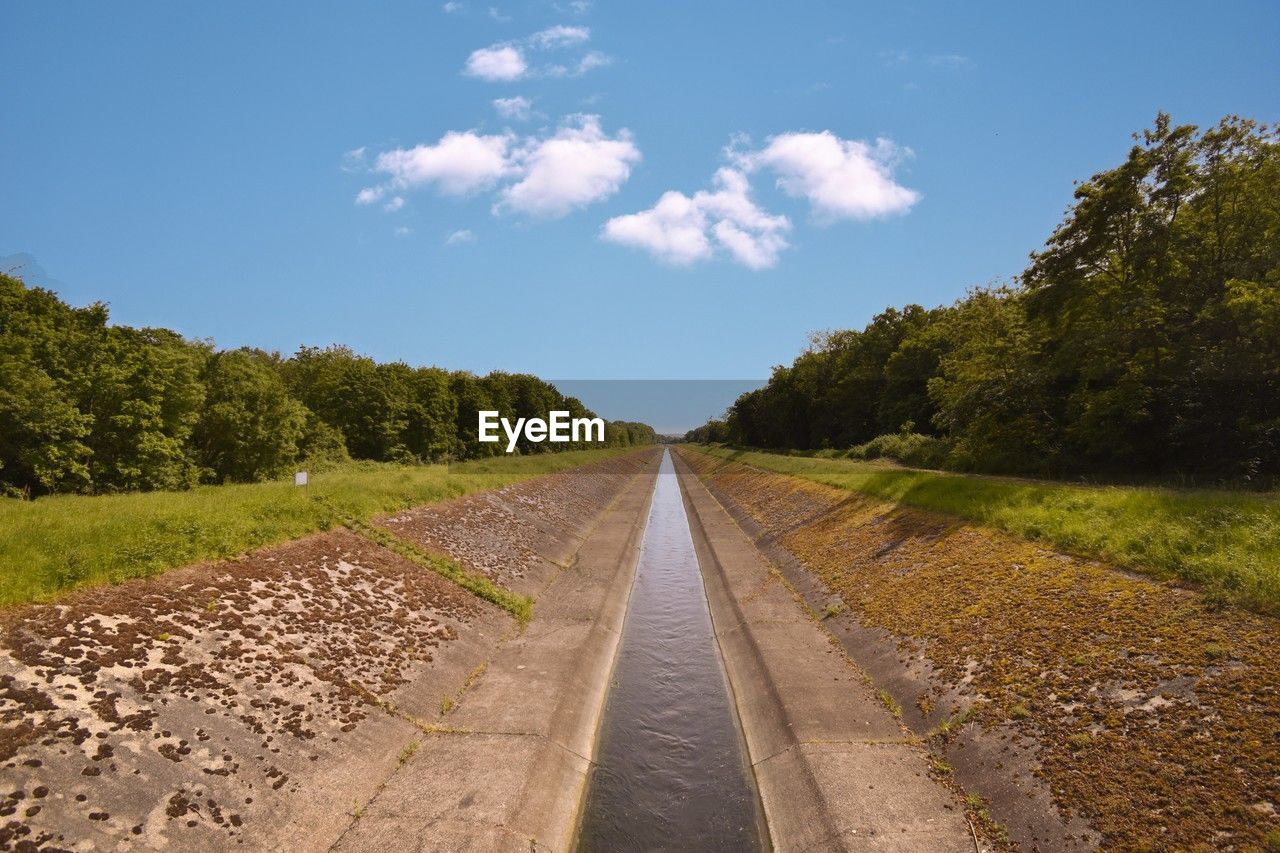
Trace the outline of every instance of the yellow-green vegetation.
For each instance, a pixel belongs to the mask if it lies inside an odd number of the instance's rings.
[[[442,698],[440,712],[442,716],[448,715],[456,706],[466,692],[472,688],[483,675],[487,668],[487,662],[483,662],[472,670],[467,679],[454,695],[447,695]]]
[[[902,707],[889,693],[882,689],[878,691],[877,695],[882,704],[892,713],[895,718],[902,718]]]
[[[861,493],[890,502],[945,513],[1046,544],[1065,553],[1098,560],[1167,579],[1177,579],[1203,585],[1212,598],[1241,603],[1264,612],[1280,612],[1280,499],[1273,493],[1082,485],[926,471],[844,459],[813,458],[713,447],[697,449],[719,457]]]
[[[982,774],[1027,772],[1043,782],[1056,805],[1087,820],[1101,835],[1102,849],[1143,849],[1155,837],[1161,849],[1264,849],[1280,826],[1273,804],[1280,801],[1280,742],[1275,738],[1280,661],[1280,618],[1214,602],[1193,592],[1086,560],[1060,556],[1025,540],[798,476],[787,476],[682,449],[685,458],[728,506],[747,514],[765,536],[791,554],[842,600],[862,627],[883,632],[905,661],[921,654],[927,661],[927,680],[911,697],[923,711],[930,697],[957,694],[949,718],[927,731],[936,774],[947,779],[951,765],[972,771],[984,753],[952,748],[955,735],[1034,747],[1034,765],[1009,756],[1003,770],[980,764]],[[1016,813],[1022,800],[1001,795],[990,806],[997,820]],[[983,833],[1001,834],[984,820]]]
[[[354,462],[311,477],[311,485],[299,489],[290,480],[253,484],[196,487],[186,491],[136,493],[99,496],[49,496],[34,501],[0,500],[0,605],[49,600],[70,589],[157,574],[173,567],[208,559],[224,558],[336,526],[349,518],[365,523],[376,515],[503,485],[632,452],[622,448],[494,458],[450,465],[410,466]]]

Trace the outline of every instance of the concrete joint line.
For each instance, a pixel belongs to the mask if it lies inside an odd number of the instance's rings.
[[[445,735],[459,737],[513,737],[538,739],[556,747],[569,754],[581,759],[591,765],[595,763],[590,757],[584,756],[576,750],[566,745],[556,738],[539,732],[533,732],[454,728],[450,729],[426,731],[431,735]]]
[[[753,768],[762,766],[776,758],[783,756],[805,746],[839,746],[860,747],[905,746],[913,747],[919,745],[919,739],[910,737],[904,737],[895,739],[879,738],[855,739],[805,739],[783,748],[753,763]]]

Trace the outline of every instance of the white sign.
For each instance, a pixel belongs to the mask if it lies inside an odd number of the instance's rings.
[[[295,473],[294,478],[294,482],[295,486],[306,486],[308,483],[308,471],[300,471]]]

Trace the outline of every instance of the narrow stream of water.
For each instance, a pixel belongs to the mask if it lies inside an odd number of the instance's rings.
[[[717,644],[677,477],[669,453],[664,451],[602,724],[579,840],[579,851],[660,850],[749,851],[762,849],[758,799]]]

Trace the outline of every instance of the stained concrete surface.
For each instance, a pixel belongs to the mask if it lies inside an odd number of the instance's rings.
[[[431,754],[435,727],[453,724],[444,700],[480,707],[488,690],[519,704],[530,696],[525,686],[503,688],[505,664],[492,659],[499,649],[533,649],[572,626],[557,624],[555,594],[535,605],[535,620],[523,637],[511,616],[402,557],[346,531],[333,531],[223,562],[179,569],[158,577],[78,592],[57,604],[19,607],[0,616],[0,791],[0,849],[327,849],[376,810],[371,806],[414,753]],[[621,544],[640,507],[613,512],[655,466],[650,450],[396,516],[410,521],[431,516],[437,550],[535,593],[546,591],[561,573],[603,599],[606,585],[583,584],[591,566],[619,570]],[[556,719],[562,745],[526,763],[524,774],[542,776],[556,761],[580,768],[590,748],[563,713]],[[509,667],[543,667],[568,681],[573,675],[555,653],[530,654]],[[430,772],[447,784],[458,785],[461,775],[442,755]],[[570,807],[525,797],[526,811],[553,813]],[[477,526],[477,500],[495,509]],[[511,750],[502,750],[502,768],[520,766]],[[597,532],[612,538],[612,549],[591,544]],[[545,692],[569,695],[563,683],[547,682]],[[502,699],[489,704],[500,715]]]
[[[677,464],[718,637],[742,723],[774,850],[824,850],[973,851],[974,835],[953,792],[930,777],[925,752],[873,693],[864,674],[836,646],[752,542],[681,459]]]

